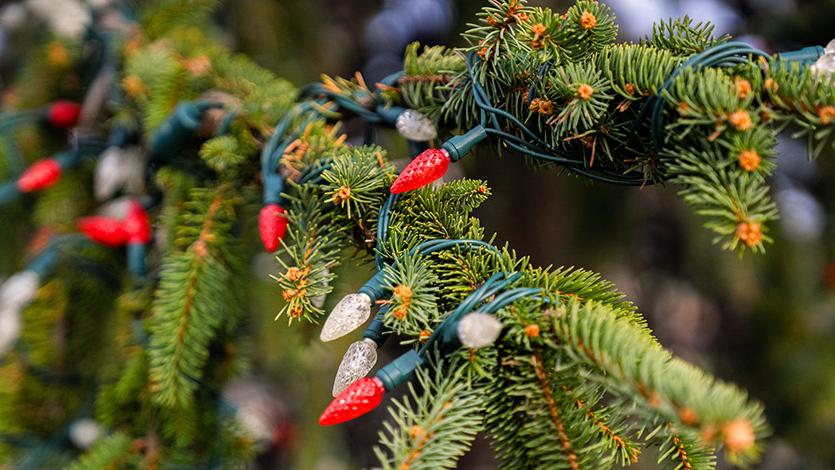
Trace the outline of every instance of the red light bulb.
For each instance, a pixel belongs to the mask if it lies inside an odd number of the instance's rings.
[[[136,243],[145,244],[149,243],[152,237],[152,229],[146,212],[143,206],[138,201],[132,201],[128,209],[124,222],[124,229],[127,235],[127,241],[130,243]]]
[[[320,417],[319,424],[323,426],[336,425],[356,418],[369,412],[380,404],[385,390],[383,383],[378,377],[371,378],[361,378],[348,387],[333,400]]]
[[[258,224],[260,236],[265,249],[269,252],[274,252],[278,247],[280,241],[285,235],[288,223],[286,216],[286,210],[278,204],[272,203],[264,206],[259,213]]]
[[[78,224],[79,229],[93,241],[100,244],[111,247],[118,247],[124,245],[128,239],[128,234],[122,221],[102,216],[90,216],[79,219]]]
[[[396,194],[411,191],[427,185],[442,177],[446,172],[451,161],[451,157],[447,151],[443,149],[430,148],[418,155],[415,159],[410,162],[397,178],[390,189],[391,193]]]
[[[41,190],[53,185],[61,176],[62,170],[58,162],[55,159],[49,158],[38,161],[31,166],[18,178],[17,185],[18,189],[24,193]]]
[[[81,110],[81,106],[77,103],[70,101],[63,100],[59,101],[56,101],[50,104],[47,110],[47,121],[52,125],[59,128],[69,128],[75,126],[78,122]]]

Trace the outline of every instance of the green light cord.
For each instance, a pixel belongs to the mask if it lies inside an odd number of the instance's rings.
[[[542,294],[543,290],[539,288],[522,287],[506,291],[481,308],[480,312],[494,314],[503,308],[523,298],[536,296]]]
[[[375,112],[366,108],[349,98],[333,92],[319,83],[312,83],[305,86],[300,90],[298,99],[301,100],[306,98],[319,97],[323,96],[336,103],[338,107],[346,110],[351,113],[372,124],[376,124],[382,122],[381,116]]]
[[[470,52],[467,57],[467,65],[470,81],[473,88],[473,96],[480,113],[480,122],[488,134],[496,136],[503,140],[504,144],[522,154],[536,159],[543,160],[563,166],[572,171],[588,178],[614,184],[627,185],[640,185],[648,183],[644,178],[629,178],[622,174],[616,173],[603,169],[594,169],[586,168],[584,161],[577,160],[574,155],[549,145],[514,116],[506,111],[493,107],[486,92],[476,77],[477,68],[479,60],[474,53]],[[529,137],[531,142],[519,136],[503,131],[497,116],[501,116],[518,129],[523,135]]]
[[[267,143],[263,148],[261,154],[261,169],[263,174],[275,173],[275,165],[274,156],[275,150],[279,144],[281,139],[286,133],[295,117],[310,109],[310,104],[306,102],[295,105],[290,111],[285,114],[276,126],[272,135]]]
[[[431,347],[442,337],[447,334],[447,328],[451,327],[450,325],[457,323],[460,318],[467,313],[473,311],[479,303],[495,294],[495,293],[521,278],[521,273],[496,273],[481,286],[470,294],[455,310],[443,320],[427,341],[419,348],[418,354],[425,358],[429,352]]]
[[[656,152],[662,150],[665,142],[664,127],[664,118],[663,114],[665,102],[662,95],[668,91],[677,77],[687,69],[692,69],[698,71],[706,67],[730,67],[749,62],[751,57],[769,57],[766,53],[742,42],[732,41],[714,46],[692,56],[677,68],[671,74],[655,94],[646,101],[633,125],[633,135],[645,118],[647,112],[651,110],[650,126],[652,139]]]
[[[387,237],[389,221],[391,210],[394,205],[399,199],[399,194],[390,193],[390,194],[381,208],[379,216],[376,237],[377,247],[375,251],[375,261],[376,269],[380,272],[384,267],[384,261],[382,255],[381,246],[384,244]]]
[[[331,168],[332,164],[331,165],[332,159],[326,159],[321,162],[320,166],[313,168],[312,166],[307,169],[300,177],[298,183],[299,185],[306,184],[319,184],[322,180],[321,176],[324,172]]]
[[[454,247],[465,247],[470,249],[481,248],[488,248],[497,254],[498,250],[495,246],[479,240],[465,239],[436,239],[424,242],[413,248],[408,253],[412,255],[418,252],[424,255]],[[388,337],[391,332],[386,331],[381,316],[386,312],[381,308],[374,320],[366,329],[363,336],[373,339],[377,343],[378,347],[382,345]],[[382,282],[384,273],[383,268],[379,268],[377,273],[365,284]],[[466,299],[471,299],[476,292],[480,292],[490,286],[493,281],[489,280]],[[382,290],[376,286],[367,289],[371,294]],[[493,277],[501,277],[505,273],[497,273]],[[396,260],[391,264],[396,267]],[[388,306],[384,307],[387,311]]]

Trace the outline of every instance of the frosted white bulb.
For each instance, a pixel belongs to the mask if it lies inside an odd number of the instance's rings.
[[[437,135],[437,131],[432,121],[419,111],[412,109],[408,109],[400,114],[397,118],[395,127],[401,135],[407,139],[414,141],[428,141],[434,139]]]
[[[97,199],[102,200],[108,199],[121,189],[130,194],[137,194],[142,192],[144,188],[144,178],[145,162],[144,155],[138,147],[119,148],[114,146],[107,149],[103,152],[97,163],[94,180],[94,189]]]
[[[223,396],[237,410],[235,415],[242,428],[255,444],[256,451],[260,452],[274,443],[278,437],[277,433],[284,418],[285,413],[281,403],[276,397],[280,394],[269,385],[254,377],[245,377],[233,380],[224,387]]]
[[[826,215],[823,206],[808,192],[802,189],[788,188],[777,192],[775,199],[780,210],[780,222],[783,231],[788,238],[797,243],[808,243],[819,239],[823,234],[826,223]]]
[[[322,308],[324,306],[327,296],[326,294],[322,294],[311,298],[311,303],[314,307],[318,308]],[[331,275],[329,269],[325,268],[324,271],[324,275],[326,279]],[[330,284],[326,281],[326,286]]]
[[[93,445],[101,436],[103,432],[102,427],[97,421],[89,418],[83,418],[77,420],[71,424],[68,432],[70,440],[74,445],[80,449],[87,449]]]
[[[835,54],[825,54],[820,57],[812,67],[813,72],[818,76],[821,77],[831,76],[835,71]]]
[[[4,308],[0,310],[0,357],[4,356],[7,352],[13,348],[19,338],[21,329],[21,314],[19,308]]]
[[[371,313],[371,298],[367,295],[363,293],[354,293],[346,296],[336,305],[331,313],[326,320],[320,334],[320,339],[325,342],[331,341],[341,337],[355,330],[367,321]]]
[[[829,42],[825,48],[825,54],[835,55],[835,39],[834,39]]]
[[[35,272],[30,270],[26,270],[17,273],[9,277],[0,287],[0,308],[14,308],[19,310],[28,304],[34,297],[40,284],[40,276]]]
[[[340,364],[333,385],[332,394],[335,398],[350,385],[360,378],[365,377],[375,365],[377,360],[377,345],[372,339],[364,338],[363,340],[352,343],[347,350]]]
[[[0,27],[12,31],[16,30],[24,24],[27,18],[26,8],[22,5],[18,3],[14,3],[4,6],[0,12]]]
[[[102,200],[106,199],[113,195],[121,186],[121,149],[117,147],[108,147],[101,155],[97,163],[94,178],[94,191],[97,199]]]
[[[486,347],[494,343],[498,337],[502,329],[502,323],[492,315],[477,312],[473,312],[463,317],[460,321],[457,328],[458,336],[461,342],[465,347],[474,349]]]
[[[78,0],[63,0],[59,1],[49,0],[26,0],[25,4],[35,15],[41,18],[48,23],[55,33],[62,36],[73,38],[79,38],[86,30],[92,19],[90,12],[86,6]]]
[[[95,8],[102,8],[107,6],[111,4],[113,0],[87,0],[87,3],[91,6]]]

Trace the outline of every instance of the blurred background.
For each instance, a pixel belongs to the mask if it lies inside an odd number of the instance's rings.
[[[455,169],[462,175],[487,180],[495,195],[477,212],[484,226],[537,264],[579,266],[601,272],[638,304],[662,343],[674,353],[746,389],[765,404],[774,435],[759,469],[835,469],[835,268],[835,157],[831,152],[809,163],[804,144],[784,136],[780,142],[780,161],[772,186],[783,217],[771,234],[776,239],[765,255],[740,258],[713,245],[710,235],[678,198],[674,187],[624,188],[595,184],[550,170],[535,170],[513,155],[495,156],[486,151]],[[320,74],[349,76],[359,69],[369,84],[400,68],[402,53],[408,43],[460,45],[459,35],[485,1],[461,0],[234,0],[226,1],[217,18],[227,35],[229,45],[298,85],[318,79]],[[272,322],[281,300],[278,290],[267,276],[278,268],[266,254],[253,262],[253,282],[260,283],[254,298],[250,328],[256,376],[237,391],[271,411],[280,422],[278,445],[259,459],[259,467],[340,470],[374,465],[373,448],[385,414],[384,408],[342,427],[320,428],[315,419],[330,400],[331,381],[344,351],[353,338],[322,345],[315,324],[290,330],[283,321]],[[622,40],[637,40],[650,32],[654,20],[684,15],[716,23],[718,34],[729,33],[768,51],[788,50],[807,45],[824,45],[835,37],[835,0],[607,0],[619,18]],[[496,468],[487,443],[479,440],[460,468],[475,469]],[[366,269],[345,265],[331,302],[364,281]],[[409,156],[400,141],[381,134],[380,141],[394,155]],[[569,1],[530,1],[557,9],[567,8]],[[391,341],[380,362],[399,353]],[[647,455],[637,467],[654,468],[654,460]]]

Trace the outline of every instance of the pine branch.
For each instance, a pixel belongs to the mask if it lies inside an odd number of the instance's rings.
[[[389,306],[388,312],[384,320],[385,324],[397,334],[404,334],[414,337],[419,337],[421,333],[439,322],[440,314],[437,307],[438,280],[421,255],[417,254],[411,256],[407,255],[399,258],[396,266],[386,266],[385,273],[386,288],[394,294],[389,301],[385,301]]]
[[[116,468],[128,468],[138,463],[136,452],[133,441],[126,435],[117,433],[103,438],[92,448],[69,467],[69,470],[102,470]]]
[[[654,24],[652,34],[641,42],[654,46],[659,49],[665,49],[679,56],[688,56],[702,51],[710,47],[729,41],[731,36],[726,35],[716,38],[713,34],[715,26],[708,22],[696,22],[691,18],[687,16],[681,18],[658,22]]]
[[[550,158],[540,156],[535,162],[542,165],[555,160],[568,167],[580,166],[582,172],[599,171],[606,173],[602,178],[619,180],[631,174],[648,182],[674,182],[697,213],[706,217],[706,227],[718,234],[717,241],[728,250],[763,252],[768,224],[776,217],[766,194],[766,178],[773,170],[774,134],[789,125],[796,127],[795,137],[807,139],[812,156],[820,153],[835,137],[835,93],[831,78],[816,77],[809,66],[792,65],[781,59],[750,61],[732,67],[678,67],[695,54],[729,41],[728,37],[713,38],[713,26],[686,18],[657,24],[651,37],[638,44],[614,45],[616,25],[609,9],[599,2],[579,1],[562,16],[544,8],[530,8],[518,0],[495,0],[478,14],[480,21],[463,35],[470,45],[458,52],[475,54],[473,76],[461,69],[444,87],[433,87],[433,94],[417,94],[408,85],[411,72],[406,69],[400,94],[405,104],[430,111],[441,122],[466,130],[482,124],[538,147],[544,141]],[[409,51],[410,62],[421,64],[415,73],[436,75],[451,55],[432,50],[418,54],[416,47]],[[484,101],[503,112],[509,112],[516,121],[484,108]],[[501,150],[514,139],[503,136],[496,146]],[[660,114],[654,108],[659,98],[665,101]],[[478,87],[482,96],[478,105],[473,91]],[[669,89],[663,87],[678,72]],[[523,131],[517,121],[536,135]],[[485,122],[481,111],[489,111]],[[726,202],[736,207],[728,210]]]
[[[190,406],[191,397],[203,375],[203,368],[208,358],[210,345],[222,324],[225,307],[232,306],[227,291],[232,280],[228,258],[231,254],[227,247],[230,226],[233,220],[236,201],[229,187],[222,186],[215,191],[196,191],[187,206],[189,211],[182,215],[175,244],[183,250],[168,255],[163,263],[160,282],[153,308],[154,314],[151,325],[150,374],[151,386],[156,402],[163,406],[180,408]]]
[[[155,38],[170,34],[173,29],[180,27],[186,27],[190,26],[205,27],[209,22],[209,15],[219,6],[220,2],[216,0],[154,0],[144,4],[142,21],[143,29],[150,37]]]
[[[618,320],[614,312],[593,303],[574,302],[554,313],[553,324],[554,332],[562,343],[561,348],[571,360],[591,369],[586,378],[596,381],[617,397],[619,405],[628,408],[630,403],[637,407],[636,411],[648,417],[654,417],[673,424],[673,428],[699,434],[704,444],[711,447],[729,441],[729,435],[740,427],[750,434],[750,442],[760,441],[767,433],[760,404],[748,404],[746,395],[734,387],[706,377],[704,373],[671,356],[644,335],[631,328],[625,328],[623,320]],[[742,449],[727,445],[730,456],[743,462],[755,457],[758,452],[756,445]]]
[[[416,377],[417,386],[409,383],[409,394],[398,401],[393,402],[390,408],[391,420],[385,423],[385,432],[380,432],[380,447],[375,447],[374,452],[380,462],[380,468],[406,470],[455,468],[457,459],[467,451],[481,426],[481,419],[478,414],[484,405],[480,390],[468,387],[459,374],[447,372],[456,370],[456,364],[447,365],[438,363],[436,370],[422,371]]]

